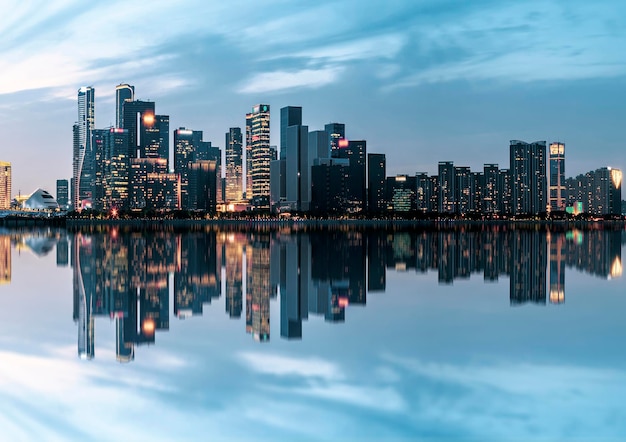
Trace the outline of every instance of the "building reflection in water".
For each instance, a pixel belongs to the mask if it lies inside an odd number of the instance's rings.
[[[11,259],[11,239],[9,235],[0,234],[0,285],[10,283],[11,281],[12,264]]]
[[[95,317],[108,317],[115,322],[117,359],[121,362],[133,361],[136,346],[156,343],[156,334],[169,329],[170,297],[176,318],[183,319],[199,315],[225,291],[225,315],[239,320],[245,307],[245,331],[259,342],[270,341],[270,300],[280,295],[280,337],[286,339],[303,339],[303,323],[310,315],[323,317],[326,322],[339,323],[346,321],[346,308],[366,305],[367,293],[385,292],[386,271],[437,272],[439,284],[447,284],[479,274],[487,282],[498,281],[501,275],[509,278],[509,297],[512,306],[527,304],[562,304],[565,300],[565,275],[567,266],[605,279],[621,276],[622,232],[609,230],[559,231],[502,229],[430,231],[400,231],[339,229],[319,230],[229,230],[126,232],[113,228],[97,232],[78,232],[57,238],[57,266],[67,265],[67,249],[73,270],[74,318],[78,325],[78,355],[88,360],[95,356]],[[10,243],[0,235],[0,269],[4,278],[10,277]]]

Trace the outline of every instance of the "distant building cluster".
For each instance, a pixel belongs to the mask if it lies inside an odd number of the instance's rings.
[[[417,212],[455,215],[476,214],[491,216],[528,216],[557,211],[576,214],[584,212],[595,215],[620,215],[622,211],[621,190],[622,173],[619,169],[607,167],[588,172],[575,178],[565,178],[565,145],[561,143],[550,143],[548,158],[546,141],[526,142],[513,139],[510,143],[510,169],[500,169],[498,164],[485,164],[482,172],[473,172],[467,167],[459,167],[448,161],[438,163],[438,175],[430,176],[426,173],[418,173],[414,176],[402,175],[387,178],[386,195],[386,209],[396,212]],[[547,162],[549,160],[549,175],[546,175]]]

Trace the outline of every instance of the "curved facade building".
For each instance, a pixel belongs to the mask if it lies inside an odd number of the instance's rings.
[[[38,210],[58,210],[59,206],[55,198],[49,193],[43,189],[39,188],[34,192],[31,195],[23,204],[23,209]]]
[[[73,176],[72,193],[71,197],[74,210],[80,210],[82,207],[82,200],[92,200],[93,188],[95,184],[94,165],[94,158],[91,139],[95,123],[95,89],[92,87],[81,87],[78,91],[78,120],[73,129]]]

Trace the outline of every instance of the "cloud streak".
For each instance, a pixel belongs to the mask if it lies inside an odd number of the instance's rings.
[[[296,71],[276,71],[257,74],[243,83],[239,89],[239,93],[246,94],[253,94],[284,91],[299,88],[310,88],[315,89],[336,82],[343,71],[343,68],[335,66],[331,66],[318,69],[304,69]]]

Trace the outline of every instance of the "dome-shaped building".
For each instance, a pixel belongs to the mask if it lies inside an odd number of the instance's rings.
[[[30,195],[23,204],[23,209],[36,210],[49,210],[53,211],[59,209],[59,206],[55,198],[48,192],[40,188],[39,188]]]

